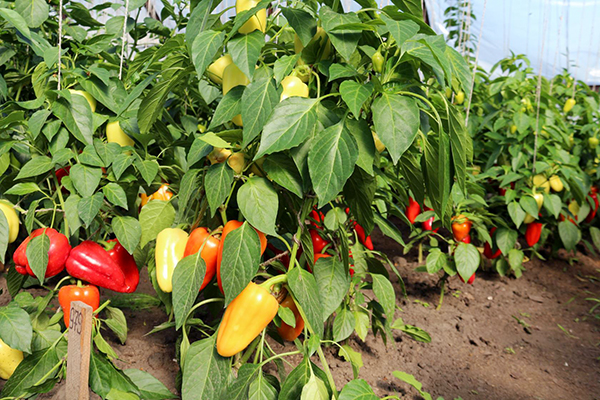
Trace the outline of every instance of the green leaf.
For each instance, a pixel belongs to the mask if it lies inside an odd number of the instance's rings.
[[[107,397],[111,390],[119,390],[123,392],[130,392],[137,393],[137,388],[122,371],[118,369],[104,356],[98,353],[92,352],[90,360],[90,373],[89,382],[91,390],[103,398]]]
[[[327,257],[318,259],[313,268],[313,272],[317,285],[321,302],[320,306],[322,310],[322,319],[325,320],[338,308],[349,289],[350,283],[350,277],[347,269],[337,257]]]
[[[206,69],[211,63],[213,59],[223,44],[225,36],[225,31],[219,32],[207,30],[199,33],[194,40],[191,49],[191,57],[199,79],[201,79]]]
[[[361,84],[352,80],[345,80],[340,86],[341,97],[348,106],[357,120],[360,116],[360,112],[365,101],[370,97],[373,92],[374,88],[373,84],[370,81],[365,84]]]
[[[475,273],[480,263],[481,259],[480,253],[474,245],[461,242],[457,245],[454,256],[458,273],[462,277],[465,282],[469,280],[471,276]]]
[[[277,389],[266,379],[262,373],[259,373],[257,377],[250,385],[248,395],[248,400],[277,400]]]
[[[133,217],[125,216],[118,216],[113,219],[111,225],[112,229],[121,245],[127,250],[129,254],[133,254],[135,250],[140,242],[142,234],[142,229],[139,221]]]
[[[277,233],[275,227],[279,204],[277,193],[266,178],[258,177],[250,177],[239,189],[237,195],[237,202],[241,212],[251,225],[260,231],[266,234],[275,236]]]
[[[411,98],[404,96],[393,94],[384,93],[374,101],[372,105],[374,126],[379,138],[386,147],[395,165],[402,155],[412,144],[417,134],[420,125],[419,114],[419,109],[415,101]]]
[[[70,233],[75,233],[81,226],[81,221],[79,217],[79,213],[78,206],[81,199],[78,195],[72,193],[66,200],[64,205],[65,217],[69,225]]]
[[[297,97],[290,97],[279,103],[273,111],[268,121],[264,127],[258,152],[253,160],[256,160],[264,155],[289,149],[298,146],[309,138],[315,128],[317,121],[317,116],[316,111],[318,100],[314,99]]]
[[[197,253],[184,258],[177,263],[177,267],[174,269],[172,281],[173,281],[173,305],[175,313],[176,330],[179,330],[183,325],[197,297],[206,274],[206,266],[199,250]]]
[[[516,249],[511,249],[509,252],[508,256],[508,260],[512,270],[515,272],[515,276],[519,277],[521,274],[522,269],[523,271],[523,266],[522,266],[524,258],[524,254],[522,250]]]
[[[115,158],[112,164],[112,170],[114,174],[116,179],[119,180],[125,171],[133,162],[133,157],[125,153],[122,153]]]
[[[373,390],[365,380],[361,379],[356,379],[347,383],[343,388],[337,400],[376,400],[380,398],[374,394]]]
[[[283,79],[283,78],[289,75],[296,65],[300,54],[294,55],[288,55],[278,58],[275,62],[273,66],[273,71],[276,82],[278,85]]]
[[[106,307],[106,311],[107,319],[104,320],[105,324],[116,334],[122,344],[125,344],[127,337],[127,331],[128,331],[126,319],[121,309],[112,307]]]
[[[36,28],[40,26],[43,22],[47,20],[49,13],[49,7],[47,3],[43,0],[15,0],[15,9],[25,20],[29,28]]]
[[[106,396],[106,400],[138,400],[140,399],[136,394],[122,391],[117,389],[112,388]]]
[[[387,15],[383,14],[381,16],[382,21],[385,22],[387,28],[394,39],[398,48],[401,48],[405,41],[413,36],[419,32],[419,25],[414,22],[409,20],[399,21],[394,20],[390,18]]]
[[[30,317],[28,313],[13,302],[6,306],[0,308],[0,339],[10,347],[14,349],[29,353],[31,352],[31,344],[33,333]]]
[[[372,207],[375,197],[375,192],[377,188],[376,179],[357,167],[350,178],[345,185],[343,192],[352,214],[363,228],[366,235],[370,234],[374,227],[374,212]]]
[[[333,325],[333,337],[334,341],[339,342],[346,339],[351,335],[354,330],[355,326],[355,320],[354,316],[350,310],[343,306],[342,308],[336,315]]]
[[[92,112],[89,104],[86,98],[80,95],[72,95],[70,102],[65,98],[60,98],[52,103],[52,112],[58,117],[73,136],[78,140],[84,144],[93,144],[93,131]]]
[[[467,93],[471,90],[472,80],[472,73],[468,63],[466,62],[465,58],[460,53],[450,46],[445,46],[445,54],[452,68],[453,76],[457,77],[461,85],[464,92]]]
[[[70,169],[69,175],[76,189],[82,197],[89,197],[93,195],[100,182],[102,175],[102,169],[91,167],[80,164],[76,164]]]
[[[29,131],[31,132],[34,139],[38,136],[48,117],[51,113],[49,110],[43,109],[35,112],[29,119],[28,123]],[[50,140],[53,138],[51,137],[48,139]]]
[[[209,127],[211,130],[220,125],[230,121],[236,116],[241,113],[242,105],[242,95],[246,88],[243,86],[236,86],[229,91],[222,99],[219,103],[215,111]]]
[[[577,244],[581,241],[581,231],[576,225],[566,219],[565,221],[559,222],[558,227],[559,235],[564,246],[566,250],[573,250]]]
[[[5,195],[16,195],[21,196],[29,194],[34,192],[41,191],[41,190],[37,184],[32,182],[27,182],[25,183],[19,183],[14,185],[4,192]]]
[[[280,96],[271,78],[266,78],[252,82],[247,86],[242,95],[241,112],[242,119],[244,123],[243,132],[243,147],[245,147],[256,138],[271,115],[275,107],[279,102]]]
[[[333,231],[342,228],[348,219],[347,215],[342,208],[338,207],[334,207],[326,214],[323,222],[326,228]]]
[[[199,136],[199,139],[207,143],[216,148],[232,148],[233,146],[229,143],[223,139],[212,132],[208,132],[204,134]]]
[[[229,166],[227,162],[213,164],[209,167],[205,177],[205,190],[207,198],[211,211],[211,216],[213,216],[229,195],[233,182],[234,172]]]
[[[504,255],[508,255],[509,251],[514,247],[517,239],[518,233],[513,230],[505,228],[499,228],[496,232],[496,240],[498,247]]]
[[[296,327],[296,321],[294,313],[290,308],[281,306],[278,308],[278,312],[277,314],[281,319],[283,322],[292,327]]]
[[[426,260],[426,269],[429,274],[435,274],[441,270],[442,270],[444,266],[447,262],[447,255],[437,248],[432,248],[429,253]]]
[[[365,120],[346,119],[345,123],[349,133],[353,136],[357,144],[358,150],[358,158],[356,164],[368,174],[373,175],[373,167],[375,151],[375,148],[373,136],[369,127]]]
[[[595,227],[590,227],[590,235],[596,248],[599,249],[600,249],[600,229],[599,229]]]
[[[50,244],[50,239],[44,230],[44,233],[39,236],[32,238],[30,242],[27,244],[26,251],[26,256],[32,271],[42,286],[44,281],[48,264]]]
[[[94,147],[98,156],[102,159],[104,166],[109,167],[112,163],[121,153],[121,146],[117,143],[106,143],[98,139],[94,139]]]
[[[134,162],[135,166],[140,173],[147,185],[151,185],[154,179],[158,173],[159,167],[158,163],[154,160],[146,160],[142,161],[138,159]]]
[[[260,370],[260,365],[256,364],[247,364],[242,365],[238,372],[237,377],[227,388],[227,400],[244,400],[248,399],[248,395],[249,387],[255,376]]]
[[[379,213],[374,213],[374,219],[375,225],[378,226],[382,233],[386,236],[394,240],[399,244],[404,247],[405,245],[404,240],[403,242],[402,236],[399,230],[387,220],[383,218]]]
[[[79,216],[86,226],[86,228],[90,226],[92,222],[98,214],[103,204],[103,197],[102,193],[97,193],[93,195],[88,197],[84,197],[79,201],[78,206],[78,212]]]
[[[303,46],[307,46],[316,34],[317,30],[317,24],[315,18],[309,13],[301,9],[282,7],[281,10],[286,19],[298,36]]]
[[[200,170],[196,169],[190,169],[182,177],[180,184],[178,196],[179,200],[178,207],[178,221],[181,221],[189,210],[188,205],[195,199],[200,187]]]
[[[431,395],[422,391],[422,384],[412,375],[404,372],[398,371],[393,371],[392,374],[398,379],[409,384],[414,387],[425,400],[432,400]]]
[[[255,275],[258,270],[261,246],[258,234],[254,228],[245,222],[242,226],[228,233],[223,243],[223,256],[220,273],[222,278],[223,291],[225,295],[225,303],[228,304],[240,293],[245,289]]]
[[[33,158],[24,165],[15,179],[18,180],[41,175],[47,172],[53,168],[54,164],[50,158],[45,156],[41,156]]]
[[[178,397],[174,395],[166,388],[166,386],[156,378],[147,372],[136,369],[127,369],[122,372],[138,387],[141,397],[145,400],[155,400],[174,399]]]
[[[562,202],[561,198],[557,195],[553,194],[544,194],[544,201],[543,205],[546,210],[557,219],[561,211],[562,206]]]
[[[334,29],[339,26],[361,22],[357,15],[352,12],[341,14],[336,13],[329,6],[324,6],[319,9],[319,15],[322,21],[323,27],[336,50],[337,50],[344,59],[350,60],[355,50],[362,35],[361,32],[348,29]]]
[[[142,100],[138,110],[137,117],[140,133],[145,134],[149,133],[156,120],[161,116],[164,110],[164,105],[171,90],[175,86],[179,83],[182,72],[178,72],[168,77],[164,77],[153,87],[150,90]]]
[[[110,183],[104,186],[102,190],[107,200],[114,205],[121,207],[128,210],[127,197],[125,192],[121,186],[115,183]]]
[[[292,370],[283,383],[281,389],[278,399],[281,400],[297,400],[302,398],[302,393],[303,389],[313,375],[315,375],[320,378],[323,382],[327,382],[327,375],[306,357],[298,364],[298,366]],[[331,398],[331,388],[326,387],[328,392],[327,398]]]
[[[533,197],[529,196],[524,196],[520,199],[519,203],[522,209],[527,213],[533,216],[534,216],[537,220],[539,211],[538,208],[536,201]]]
[[[205,157],[211,152],[213,147],[205,141],[199,138],[195,138],[189,150],[187,157],[187,162],[189,167],[193,166],[198,162]]]
[[[340,122],[316,134],[314,143],[308,154],[308,164],[310,176],[313,183],[314,189],[319,199],[319,207],[321,207],[336,197],[342,189],[354,170],[358,156],[358,147],[353,137],[349,132],[344,123]]]
[[[389,320],[393,319],[394,315],[395,307],[395,293],[393,287],[391,283],[385,276],[377,274],[372,274],[373,282],[373,291],[377,297],[386,314],[386,315]]]
[[[260,56],[261,50],[265,43],[265,34],[259,30],[256,30],[247,34],[239,34],[234,37],[228,42],[227,47],[230,54],[235,65],[251,80],[253,76],[257,62]]]
[[[526,214],[521,207],[516,201],[513,201],[507,206],[508,212],[513,222],[516,226],[518,229],[522,223],[523,222],[526,215]]]
[[[149,242],[155,239],[162,230],[171,227],[175,218],[175,208],[168,202],[158,200],[154,200],[142,207],[139,218],[141,226],[142,232],[140,244],[142,248]]]
[[[288,274],[288,284],[294,297],[306,316],[305,323],[310,326],[317,336],[322,337],[324,328],[323,323],[323,310],[318,287],[314,276],[309,272],[301,268],[293,268]]]
[[[5,8],[0,8],[0,17],[7,21],[11,24],[24,36],[28,39],[31,39],[31,33],[25,20],[20,14],[15,11]]]
[[[183,367],[182,388],[181,390],[182,398],[208,400],[221,398],[221,394],[226,386],[230,375],[230,360],[222,357],[216,352],[216,334],[208,338],[194,342],[187,351]]]
[[[281,186],[290,191],[300,198],[304,197],[303,196],[302,178],[295,164],[291,158],[282,153],[277,153],[266,158],[264,162],[263,167],[269,178],[271,179]]]
[[[260,10],[264,9],[271,4],[271,0],[262,0],[257,3],[250,3],[253,4],[257,4],[253,8],[243,11],[237,13],[234,20],[234,24],[229,34],[230,36],[234,36],[238,31],[250,18],[254,18],[254,15]]]
[[[415,340],[420,342],[427,343],[431,343],[431,336],[425,331],[417,327],[409,325],[401,324],[399,326],[395,326],[397,321],[403,322],[400,318],[392,324],[392,329],[397,329],[401,331],[410,336]]]
[[[324,382],[318,377],[316,375],[312,375],[309,380],[302,389],[301,400],[329,400],[329,394],[326,386]]]
[[[351,66],[352,65],[335,63],[330,66],[328,71],[329,75],[329,81],[333,81],[341,78],[345,78],[357,76],[358,74],[357,70]],[[365,86],[369,87],[369,91],[372,92],[373,87],[371,82],[366,82]],[[356,83],[357,82],[351,81],[347,82],[352,82]],[[358,113],[354,114],[358,116]]]
[[[10,398],[21,398],[30,397],[29,392],[34,385],[44,383],[46,380],[54,378],[58,372],[58,369],[52,373],[53,368],[59,363],[58,347],[51,347],[35,352],[28,356],[19,364],[11,377],[4,386],[2,392],[2,396]]]

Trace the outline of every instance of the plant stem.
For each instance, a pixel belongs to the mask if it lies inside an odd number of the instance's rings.
[[[287,282],[287,275],[285,274],[281,274],[283,275],[278,275],[269,279],[258,286],[268,289],[272,286],[278,283],[283,283]]]
[[[265,365],[270,362],[276,359],[281,358],[288,356],[299,354],[301,354],[302,353],[298,350],[294,351],[285,353],[277,354],[265,360],[261,363],[261,365]]]
[[[329,383],[331,387],[333,394],[333,398],[337,399],[338,397],[336,386],[331,372],[324,354],[322,349],[319,345],[317,352],[321,361],[324,370],[328,377]]]
[[[438,304],[438,305],[435,310],[439,310],[441,308],[444,296],[445,285],[446,281],[445,277],[442,278],[441,289],[440,298]]]
[[[65,207],[64,206],[64,200],[63,198],[61,189],[56,174],[53,174],[54,181],[56,186],[59,199],[61,207],[64,211]],[[65,214],[65,216],[64,220],[65,226],[66,236],[69,237],[69,228],[67,219]]]

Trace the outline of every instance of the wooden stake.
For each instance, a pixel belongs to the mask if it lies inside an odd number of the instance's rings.
[[[68,341],[67,375],[66,394],[66,400],[89,400],[89,369],[91,345],[92,314],[93,312],[92,307],[80,301],[71,302]]]

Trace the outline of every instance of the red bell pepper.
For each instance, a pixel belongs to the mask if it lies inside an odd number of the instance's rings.
[[[365,233],[364,228],[356,222],[354,222],[354,228],[357,234],[359,240],[366,248],[370,250],[374,250],[374,247],[372,241],[371,236],[366,236]]]
[[[41,228],[33,231],[29,237],[22,242],[15,252],[13,256],[16,271],[23,275],[35,276],[30,267],[26,252],[27,246],[32,238],[46,234],[50,241],[50,245],[48,253],[48,262],[45,277],[52,277],[63,271],[67,260],[71,251],[71,247],[66,236],[52,228]]]
[[[492,251],[492,247],[487,241],[484,245],[484,256],[488,258],[489,259],[494,259],[500,256],[501,254],[501,250],[497,248],[495,252]],[[490,236],[492,237],[492,241],[494,241],[494,232],[495,232],[497,228],[493,227],[490,231]],[[496,248],[496,246],[494,243],[494,248]]]
[[[472,285],[475,279],[475,272],[469,279],[466,283],[470,285]],[[464,279],[459,275],[460,280],[464,283],[465,283]]]
[[[406,215],[410,223],[413,224],[416,218],[421,212],[421,208],[418,202],[417,202],[411,197],[409,197],[409,204],[406,209]]]
[[[536,244],[537,244],[541,236],[542,228],[542,223],[538,222],[533,222],[529,224],[528,224],[526,229],[526,233],[525,236],[527,244],[531,247],[532,247]]]
[[[61,168],[55,171],[55,174],[57,178],[59,185],[61,184],[62,180],[65,176],[68,176],[71,168],[71,166],[66,166],[68,167]]]
[[[318,228],[322,228],[323,226],[325,216],[322,211],[317,210],[315,205],[315,207],[310,213],[310,217],[316,221],[314,222],[311,221],[311,225],[312,225]]]
[[[439,229],[440,228],[432,229],[433,223],[435,220],[435,216],[432,216],[432,217],[422,223],[422,229],[426,231],[432,231],[435,233],[437,233]],[[427,211],[431,211],[432,209],[428,207],[424,207],[424,210]]]
[[[70,317],[70,309],[72,301],[80,301],[92,307],[94,312],[99,306],[99,302],[100,298],[98,288],[91,285],[82,286],[74,285],[63,286],[59,291],[58,299],[64,314],[64,321],[67,328],[69,327]]]
[[[461,242],[468,244],[472,243],[471,242],[471,238],[470,235],[465,236],[462,240],[461,238]]]
[[[205,263],[206,270],[204,279],[202,284],[200,290],[204,289],[216,274],[216,268],[218,256],[218,251],[220,240],[210,235],[210,231],[203,227],[195,228],[190,235],[185,248],[184,257],[197,253],[202,247],[201,256]]]
[[[313,246],[313,249],[315,254],[320,253],[322,253],[323,250],[330,242],[322,238],[316,230],[312,229],[309,230]]]
[[[597,191],[592,190],[589,195],[593,200],[594,202],[594,206],[593,210],[591,210],[587,217],[586,216],[585,222],[589,223],[593,220],[597,213],[600,203],[598,199],[597,188],[593,187],[591,188],[596,190]]]
[[[90,241],[84,241],[73,249],[66,263],[67,272],[75,278],[86,281],[94,285],[118,292],[125,293],[131,293],[135,291],[138,285],[140,276],[137,266],[134,259],[116,239],[108,240],[108,248],[106,249],[100,244]]]

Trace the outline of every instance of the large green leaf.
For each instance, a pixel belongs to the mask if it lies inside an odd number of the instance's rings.
[[[15,9],[25,20],[29,28],[36,28],[40,26],[48,17],[49,13],[49,7],[45,0],[15,0]]]
[[[405,41],[417,34],[419,30],[419,25],[414,22],[409,20],[399,21],[389,18],[387,15],[383,14],[381,16],[382,21],[384,21],[390,33],[396,42],[397,47],[401,48]]]
[[[230,121],[236,116],[240,114],[242,109],[242,98],[245,88],[244,86],[237,86],[232,89],[222,98],[214,112],[214,114],[209,127],[211,130],[220,125]]]
[[[111,226],[120,244],[131,254],[134,252],[141,240],[142,230],[141,226],[138,220],[132,217],[126,216],[118,216],[112,219]]]
[[[219,355],[216,350],[216,334],[208,338],[192,343],[186,354],[185,361],[183,365],[182,390],[182,398],[204,400],[211,400],[221,398],[221,394],[226,386],[230,375],[230,363],[229,359],[224,358]]]
[[[357,119],[360,117],[360,112],[365,101],[370,97],[374,89],[373,83],[369,82],[362,84],[352,80],[346,80],[340,84],[340,92],[342,98]]]
[[[26,311],[13,302],[6,306],[0,308],[0,339],[10,347],[14,349],[29,353],[31,350],[31,343],[33,334],[31,322],[30,318]]]
[[[53,168],[54,164],[52,160],[48,157],[44,156],[41,156],[33,158],[24,165],[15,179],[18,180],[41,175],[47,172]]]
[[[358,24],[361,22],[357,15],[353,12],[341,14],[334,12],[329,6],[324,6],[319,9],[319,13],[323,26],[323,27],[335,48],[345,60],[350,60],[356,48],[361,37],[361,32],[359,31],[348,29],[335,29],[339,26],[354,24]]]
[[[466,283],[470,278],[476,271],[479,266],[481,260],[481,256],[479,252],[475,246],[471,244],[461,243],[458,244],[458,245],[455,251],[455,255],[454,256],[457,270],[459,274]]]
[[[218,163],[210,166],[206,174],[205,181],[205,189],[209,206],[211,210],[211,215],[214,215],[218,209],[228,197],[233,183],[233,179],[234,175],[233,171],[226,161],[222,163]]]
[[[358,148],[356,142],[344,123],[344,120],[316,134],[313,146],[309,152],[308,157],[308,164],[310,176],[313,183],[314,189],[319,199],[319,208],[336,197],[342,189],[354,170],[358,156]]]
[[[142,230],[140,245],[142,248],[149,242],[155,239],[157,236],[163,229],[170,228],[174,221],[175,217],[175,210],[171,203],[169,202],[158,200],[151,201],[142,208],[139,218]]]
[[[175,314],[176,328],[178,330],[182,327],[197,297],[206,273],[206,266],[199,250],[197,253],[184,258],[178,262],[173,274],[172,280],[173,284],[173,306]]]
[[[2,396],[10,398],[27,398],[36,391],[31,388],[36,384],[39,385],[52,378],[58,373],[58,370],[52,371],[55,366],[59,363],[58,347],[50,347],[37,351],[26,357],[17,367],[11,378],[7,381],[2,390]],[[61,357],[65,354],[60,354]]]
[[[266,158],[264,162],[263,167],[269,178],[275,182],[301,198],[303,197],[303,191],[302,178],[293,160],[289,157],[282,153],[274,154]]]
[[[338,308],[349,289],[350,281],[350,277],[347,269],[337,257],[328,257],[318,259],[313,268],[313,271],[319,291],[323,320],[325,320]]]
[[[173,399],[178,398],[170,392],[162,382],[147,372],[136,369],[127,369],[123,371],[126,376],[138,387],[141,397],[146,400],[153,400]]]
[[[310,272],[298,267],[288,272],[288,284],[294,297],[303,311],[306,317],[305,321],[316,335],[322,338],[324,327],[323,309],[318,286],[315,278]]]
[[[266,178],[256,177],[250,177],[240,188],[237,194],[237,202],[241,212],[250,224],[263,233],[275,236],[276,234],[275,226],[279,205],[278,196],[272,185]]]
[[[207,31],[201,32],[195,37],[191,49],[191,56],[199,79],[201,79],[206,69],[211,63],[217,52],[222,46],[225,36],[225,32],[219,32],[208,30]]]
[[[271,115],[275,107],[279,102],[279,94],[271,78],[265,78],[250,83],[247,87],[242,96],[242,100],[241,115],[244,122],[243,133],[243,146],[246,146],[256,138]]]
[[[102,169],[91,167],[80,164],[76,164],[70,169],[69,176],[71,179],[75,188],[82,197],[89,197],[93,195],[99,184],[102,176]]]
[[[52,103],[52,111],[63,123],[68,130],[75,138],[84,144],[93,144],[93,129],[92,112],[89,104],[86,98],[80,95],[70,95],[70,101],[64,98],[60,98]]]
[[[404,96],[393,94],[384,93],[375,100],[372,107],[373,113],[373,118],[375,130],[382,142],[386,147],[395,164],[406,150],[411,146],[417,134],[420,125],[419,114],[419,109],[414,99]]]
[[[180,82],[181,72],[177,72],[168,78],[164,77],[153,87],[150,90],[142,100],[138,110],[137,117],[140,133],[145,134],[149,133],[156,120],[161,116],[164,110],[164,105],[171,90],[175,86]]]
[[[258,59],[259,59],[262,47],[265,45],[265,36],[260,30],[256,30],[248,34],[239,34],[237,35],[229,41],[227,47],[234,63],[248,78],[252,79]]]
[[[98,214],[103,204],[103,198],[104,198],[102,193],[97,193],[91,196],[84,197],[79,201],[78,206],[78,211],[80,219],[85,223],[86,227],[90,226],[92,222]]]

